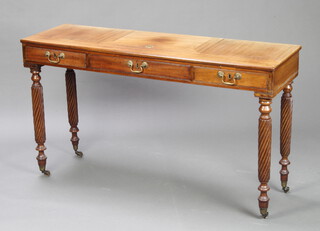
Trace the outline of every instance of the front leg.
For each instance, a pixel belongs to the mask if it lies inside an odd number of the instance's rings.
[[[292,85],[290,84],[283,89],[283,94],[281,100],[281,118],[280,141],[280,152],[282,156],[282,158],[279,163],[283,166],[282,167],[280,171],[280,176],[282,188],[285,193],[289,192],[289,188],[287,185],[289,171],[288,171],[287,167],[290,163],[291,162],[287,159],[290,153],[291,137],[292,119],[292,97],[291,93],[292,89]]]
[[[268,208],[269,198],[267,193],[270,189],[268,184],[270,177],[271,150],[272,132],[272,120],[270,114],[272,110],[271,106],[272,100],[268,99],[260,98],[259,102],[261,105],[259,109],[261,114],[259,120],[259,128],[258,151],[258,175],[260,183],[258,190],[260,191],[260,195],[258,199],[259,203],[260,212],[264,219],[268,216]]]
[[[79,130],[77,126],[78,124],[78,112],[77,97],[76,80],[75,73],[73,69],[67,69],[66,72],[65,76],[66,84],[67,102],[68,106],[68,116],[70,127],[71,125],[70,131],[72,134],[71,141],[76,155],[82,158],[83,154],[83,153],[79,151],[78,150],[79,138],[76,133],[80,131]]]
[[[32,74],[31,80],[33,81],[32,88],[31,86],[32,96],[33,116],[34,128],[35,140],[37,144],[36,150],[39,152],[37,158],[39,167],[41,172],[42,172],[49,177],[50,173],[46,168],[46,160],[47,158],[44,152],[46,148],[44,144],[46,140],[45,126],[44,105],[43,94],[43,90],[42,86],[40,82],[41,78],[39,73],[41,72],[41,65],[33,65],[29,67]]]

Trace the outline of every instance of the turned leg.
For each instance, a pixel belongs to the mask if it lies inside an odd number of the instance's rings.
[[[268,99],[260,98],[259,102],[261,105],[259,109],[261,114],[259,120],[259,125],[258,154],[258,175],[260,183],[258,190],[260,191],[260,195],[258,199],[259,203],[260,212],[264,219],[268,216],[268,208],[269,198],[267,194],[269,190],[268,182],[270,178],[270,169],[271,151],[272,129],[272,121],[270,115],[272,110],[271,106],[272,100]]]
[[[77,99],[77,95],[76,82],[75,73],[73,69],[67,69],[65,74],[66,84],[67,101],[68,107],[68,116],[70,127],[71,125],[70,131],[72,134],[71,141],[76,155],[82,158],[83,154],[83,153],[79,151],[78,150],[79,138],[76,133],[80,131],[79,130],[77,126],[78,124],[78,112]]]
[[[48,176],[51,174],[46,168],[46,160],[47,158],[44,152],[46,148],[44,144],[46,140],[45,126],[44,109],[43,90],[42,86],[40,82],[41,78],[39,74],[41,71],[41,65],[33,65],[29,68],[32,75],[31,79],[33,82],[31,89],[32,93],[32,100],[33,114],[34,128],[35,140],[37,144],[36,150],[39,152],[37,158],[39,167],[41,172]]]
[[[291,137],[292,119],[292,97],[291,93],[292,89],[292,85],[290,84],[283,89],[283,94],[281,100],[281,119],[280,142],[280,150],[282,157],[282,158],[279,163],[283,166],[282,167],[280,171],[281,185],[284,192],[286,193],[289,191],[289,187],[287,185],[289,171],[288,171],[287,167],[290,163],[291,162],[287,159],[290,153]]]

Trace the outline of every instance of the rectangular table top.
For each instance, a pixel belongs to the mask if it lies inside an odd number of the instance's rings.
[[[302,46],[296,45],[282,44],[228,39],[209,37],[185,35],[151,32],[147,32],[132,30],[114,29],[76,25],[64,24],[43,32],[21,39],[21,43],[61,47],[87,51],[117,54],[127,54],[139,56],[161,58],[170,60],[194,62],[198,63],[234,66],[252,69],[265,70],[271,71],[275,69],[300,50]]]

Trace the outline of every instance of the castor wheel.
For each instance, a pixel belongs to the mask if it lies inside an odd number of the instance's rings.
[[[73,149],[74,149],[76,155],[81,158],[82,156],[83,158],[83,152],[79,151],[78,150],[78,145],[74,144],[76,145],[73,145]]]
[[[83,156],[83,152],[79,151],[75,151],[75,154],[80,158],[84,157]]]
[[[283,181],[281,183],[282,189],[286,194],[290,189],[287,185],[287,181]]]
[[[49,173],[51,172],[47,170],[43,170],[42,173],[47,176],[50,176],[51,173]]]
[[[268,212],[266,208],[262,208],[264,209],[260,209],[260,212],[262,216],[264,219],[268,216]]]
[[[287,193],[290,189],[290,187],[286,186],[282,188],[285,193]]]

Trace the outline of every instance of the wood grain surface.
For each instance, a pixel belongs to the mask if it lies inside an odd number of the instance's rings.
[[[254,91],[255,96],[262,98],[273,98],[298,75],[299,53],[301,46],[295,45],[260,42],[174,34],[94,27],[65,24],[57,27],[31,36],[21,40],[23,48],[24,65],[27,67],[34,64],[55,66],[130,76],[211,86]],[[217,71],[223,71],[227,76],[239,73],[243,77],[235,82],[231,77],[227,83],[217,76]],[[49,58],[60,62],[51,62],[46,55],[47,51],[52,54]],[[148,64],[147,68],[139,69],[144,61]],[[60,54],[64,54],[64,58],[59,59],[55,58]],[[132,61],[133,65],[132,70],[128,65],[128,61]],[[142,70],[138,74],[137,70]]]
[[[172,60],[184,60],[198,62],[249,67],[256,69],[264,69],[271,70],[282,64],[286,60],[294,53],[300,50],[301,46],[297,45],[280,44],[228,39],[197,36],[150,32],[93,27],[76,25],[65,24],[20,40],[24,43],[29,43],[46,45],[78,49],[82,50],[109,53],[128,54],[132,55],[171,59]]]

